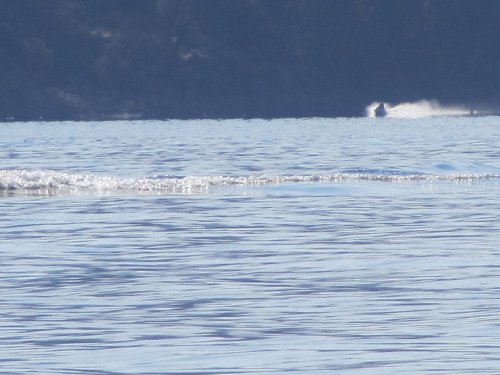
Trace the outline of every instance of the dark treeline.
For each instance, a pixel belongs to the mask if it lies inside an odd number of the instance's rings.
[[[374,100],[396,102],[423,99],[437,99],[444,103],[475,105],[500,103],[500,1],[493,0],[57,0],[17,0],[1,2],[0,41],[0,119],[101,119],[127,117],[156,118],[193,118],[339,116],[362,115],[365,106]]]

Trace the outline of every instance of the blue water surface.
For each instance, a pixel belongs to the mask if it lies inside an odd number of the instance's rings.
[[[36,176],[23,177],[16,188],[0,193],[0,307],[0,374],[260,374],[416,374],[497,374],[500,367],[500,196],[499,191],[500,117],[477,118],[377,119],[316,119],[62,123],[1,123],[0,157],[10,179],[21,171],[39,171]],[[121,190],[116,187],[122,180],[146,178],[213,176],[207,189],[186,192]],[[48,173],[89,174],[101,180],[100,188],[29,190],[21,187],[32,180]],[[262,184],[217,185],[215,177],[282,176],[322,176],[341,172],[349,176],[346,180],[271,180]],[[107,188],[108,178],[120,179]]]

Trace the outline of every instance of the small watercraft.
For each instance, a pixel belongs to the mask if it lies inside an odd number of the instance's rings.
[[[374,111],[375,117],[382,118],[387,116],[387,111],[383,102],[376,107]]]

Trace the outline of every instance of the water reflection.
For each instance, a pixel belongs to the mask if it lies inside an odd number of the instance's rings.
[[[37,200],[14,198],[1,206],[8,219],[1,224],[3,270],[0,279],[2,287],[2,363],[7,372],[21,372],[25,369],[61,373],[264,373],[332,371],[371,373],[384,370],[492,373],[496,362],[486,361],[499,350],[497,317],[499,310],[497,244],[499,228],[495,213],[499,204],[487,198],[496,191],[494,184],[431,192],[408,185],[393,190],[394,195],[372,187],[338,191],[304,185],[300,191],[257,189],[254,195],[220,194],[198,197],[63,197]]]

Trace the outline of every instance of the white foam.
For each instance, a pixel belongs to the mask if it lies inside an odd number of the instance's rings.
[[[420,118],[446,116],[463,116],[470,115],[470,109],[458,106],[443,106],[436,101],[423,100],[415,102],[408,102],[396,104],[384,103],[387,113],[387,118]],[[374,102],[366,107],[366,113],[368,117],[375,117],[375,109],[381,102]]]
[[[380,171],[358,170],[344,171],[331,174],[311,175],[268,175],[246,176],[223,176],[155,177],[132,179],[120,178],[87,174],[76,174],[45,170],[0,170],[0,192],[20,193],[50,195],[61,193],[105,193],[128,192],[143,194],[201,194],[206,193],[212,188],[235,186],[248,186],[275,185],[287,183],[352,182],[370,181],[375,182],[389,182],[393,183],[417,181],[430,182],[441,181],[470,182],[480,180],[500,179],[500,175],[492,174],[438,174],[400,173],[396,171]]]

